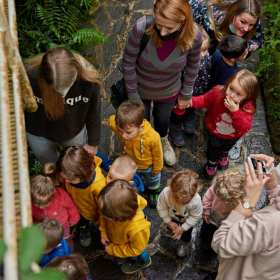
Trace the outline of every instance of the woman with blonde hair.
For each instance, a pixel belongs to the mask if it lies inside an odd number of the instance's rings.
[[[45,54],[35,56],[24,63],[38,106],[38,110],[34,113],[25,113],[25,117],[28,143],[35,155],[43,165],[48,162],[54,162],[58,159],[57,142],[64,147],[75,145],[83,145],[88,152],[93,155],[97,154],[101,131],[101,101],[100,88],[102,88],[101,79],[97,71],[93,68],[91,64],[78,54],[73,54],[70,50],[60,47],[49,49]]]
[[[192,12],[188,0],[156,0],[154,4],[154,22],[146,29],[146,18],[145,16],[137,20],[129,34],[126,44],[123,61],[123,71],[126,89],[129,99],[138,104],[142,102],[145,106],[145,119],[150,120],[150,116],[151,102],[153,101],[154,128],[160,134],[163,150],[163,156],[166,163],[171,166],[175,164],[176,160],[175,154],[168,140],[167,135],[170,115],[177,98],[181,101],[182,106],[188,106],[192,95],[193,87],[199,69],[200,57],[200,51],[202,43],[202,36],[201,32],[193,22]],[[141,40],[145,31],[149,38],[147,44],[142,52],[140,53]],[[183,85],[181,81],[181,69],[185,69],[185,75]]]
[[[264,43],[264,38],[262,28],[260,24],[261,10],[260,3],[256,0],[242,0],[232,1],[225,3],[221,0],[214,0],[210,2],[206,0],[191,0],[190,2],[193,12],[194,21],[202,25],[202,26],[207,32],[211,40],[211,46],[209,52],[211,56],[214,53],[221,39],[230,34],[241,37],[248,41],[249,49],[249,54],[257,49],[262,47]]]

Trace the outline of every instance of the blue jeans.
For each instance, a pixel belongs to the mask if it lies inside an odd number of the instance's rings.
[[[146,181],[148,189],[152,190],[156,190],[159,187],[160,183],[161,176],[161,172],[156,176],[152,176],[151,171],[152,173],[152,166],[151,166],[147,169],[138,169],[136,173],[142,180],[142,181]]]
[[[31,149],[34,153],[37,158],[41,163],[43,165],[46,163],[54,163],[58,160],[59,154],[57,148],[57,143],[50,140],[44,137],[36,136],[26,132],[27,141]],[[84,146],[86,143],[87,135],[86,126],[84,126],[84,128],[73,138],[68,141],[64,142],[60,142],[59,144],[64,148],[71,146],[78,145]]]
[[[136,257],[132,257],[131,259],[138,263],[142,265],[146,263],[148,259],[148,254],[146,248],[140,255]]]
[[[169,123],[170,116],[173,108],[176,102],[176,99],[171,101],[165,102],[159,102],[153,101],[154,106],[153,109],[152,114],[154,118],[154,126],[155,130],[159,133],[161,138],[166,136],[168,131]],[[151,100],[142,100],[145,107],[145,119],[149,121],[150,121]]]

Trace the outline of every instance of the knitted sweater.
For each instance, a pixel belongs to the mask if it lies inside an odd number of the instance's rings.
[[[252,123],[253,117],[253,113],[245,112],[243,107],[234,112],[230,112],[224,105],[225,96],[221,95],[222,86],[217,86],[207,93],[203,95],[195,97],[192,97],[193,107],[196,108],[208,108],[209,110],[208,114],[206,118],[206,125],[209,130],[219,138],[228,139],[238,139],[243,136],[246,132],[250,130]],[[254,109],[252,101],[245,104],[246,109],[251,111]]]
[[[186,231],[194,226],[201,220],[202,216],[202,207],[201,198],[197,192],[188,204],[182,205],[176,204],[173,200],[170,187],[165,187],[158,198],[157,209],[159,215],[165,223],[169,222],[173,219],[181,223],[183,223],[182,226]]]
[[[178,93],[181,88],[181,71],[185,66],[186,73],[182,90],[179,97],[184,100],[189,100],[191,97],[195,80],[198,72],[200,59],[200,53],[202,42],[201,30],[198,30],[192,48],[183,52],[177,46],[163,62],[159,59],[156,48],[153,44],[153,38],[150,37],[148,42],[145,48],[138,58],[138,56],[140,49],[140,42],[145,31],[146,21],[146,17],[145,16],[137,20],[128,36],[125,48],[123,60],[123,72],[125,84],[129,99],[137,104],[142,102],[141,98],[148,100],[161,100],[170,98]]]
[[[251,212],[247,218],[234,210],[231,212],[227,219],[223,221],[220,227],[214,234],[211,246],[215,252],[219,254],[220,258],[217,280],[227,280],[238,279],[247,280],[251,279],[258,280],[280,280],[280,268],[279,264],[280,254],[280,211],[275,203],[256,212]],[[265,185],[270,200],[280,195],[280,186],[274,181]]]
[[[44,137],[54,142],[64,142],[70,140],[76,136],[83,128],[86,125],[88,136],[88,144],[92,146],[98,146],[101,134],[101,101],[100,88],[98,84],[82,80],[81,78],[76,79],[73,85],[69,90],[64,99],[67,106],[66,113],[61,119],[54,121],[48,119],[45,112],[44,106],[42,101],[40,89],[38,83],[37,74],[38,70],[37,68],[27,72],[28,77],[34,93],[35,98],[38,104],[38,108],[36,112],[32,113],[25,112],[26,131],[32,135]]]
[[[211,2],[207,0],[190,0],[189,2],[192,8],[194,21],[199,24],[205,29],[209,36],[210,40],[211,46],[209,50],[210,56],[214,53],[217,48],[219,42],[217,40],[215,36],[214,31],[208,16],[209,14],[208,8],[207,4]],[[249,52],[254,51],[257,49],[262,47],[264,43],[264,37],[262,28],[260,22],[257,27],[256,31],[254,35],[248,43],[249,47]],[[225,15],[225,11],[216,6],[212,5],[214,19],[218,22],[222,22]],[[230,0],[224,2],[234,2]]]

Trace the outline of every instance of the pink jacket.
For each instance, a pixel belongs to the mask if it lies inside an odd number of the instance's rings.
[[[73,202],[69,194],[65,190],[60,187],[56,187],[55,195],[51,202],[51,203],[48,207],[41,209],[37,207],[32,203],[32,213],[34,222],[39,222],[46,218],[51,218],[56,220],[60,222],[63,226],[64,229],[69,223],[73,225],[77,223],[80,218],[79,213],[77,208]]]
[[[280,280],[280,267],[279,263],[280,257],[280,210],[274,202],[272,204],[256,212],[250,213],[247,218],[233,210],[230,214],[227,219],[223,221],[220,227],[215,233],[211,244],[214,251],[221,256],[218,273],[217,280],[229,280],[236,279],[245,280],[249,279],[260,280]],[[274,197],[280,196],[280,186],[274,181],[265,185],[268,192],[269,198],[272,202]]]
[[[219,200],[216,196],[214,192],[214,185],[212,185],[207,191],[204,196],[202,206],[203,204],[203,215],[210,215],[211,213],[211,218],[219,228],[220,225],[222,220],[226,219],[232,210],[231,206]]]

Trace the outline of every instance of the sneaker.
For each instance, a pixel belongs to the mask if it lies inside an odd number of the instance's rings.
[[[143,264],[142,265],[131,259],[127,260],[126,262],[121,265],[121,270],[126,274],[132,274],[144,268],[149,267],[152,263],[152,261],[150,257],[148,257],[148,260]]]
[[[172,166],[176,163],[176,158],[175,153],[168,139],[168,135],[166,136],[161,138],[163,152],[163,156],[164,160],[167,165]]]
[[[191,242],[186,242],[180,241],[180,242],[177,249],[177,256],[182,257],[183,257],[188,253],[189,243]]]
[[[200,247],[204,250],[210,250],[211,248],[211,244],[209,244],[202,239],[200,241]]]
[[[205,166],[204,173],[205,178],[208,179],[213,179],[214,175],[215,176],[217,169],[217,167],[218,163],[212,164],[208,162],[207,162]]]
[[[174,145],[178,147],[182,147],[186,145],[186,142],[182,134],[178,135],[180,136],[173,137],[173,141]]]
[[[91,237],[90,232],[87,225],[79,227],[79,241],[82,247],[86,247],[90,246],[91,242]]]
[[[115,257],[115,260],[118,265],[121,265],[126,262],[129,258],[125,258]]]
[[[195,127],[194,122],[185,122],[184,125],[184,130],[186,134],[194,134],[195,130]]]
[[[159,188],[155,190],[148,190],[148,203],[151,208],[156,208],[158,199],[160,192],[160,188]]]
[[[227,155],[223,155],[222,157],[218,162],[218,169],[223,170],[227,169],[228,165],[229,165],[228,154]]]

